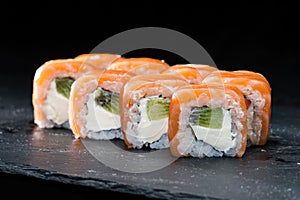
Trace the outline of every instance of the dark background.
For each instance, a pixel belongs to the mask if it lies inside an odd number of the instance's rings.
[[[268,2],[260,3],[221,3],[217,1],[201,2],[197,4],[185,3],[173,3],[168,6],[151,2],[141,2],[137,4],[129,4],[125,1],[106,3],[102,1],[97,4],[87,1],[77,3],[71,2],[63,4],[52,1],[41,1],[29,6],[27,2],[16,3],[11,0],[11,3],[3,2],[1,9],[1,54],[0,64],[2,73],[25,76],[25,81],[22,87],[31,87],[31,83],[35,70],[46,61],[53,59],[74,57],[83,53],[88,53],[102,41],[113,35],[129,29],[147,26],[165,27],[184,33],[199,42],[212,57],[219,69],[233,70],[240,69],[252,70],[263,74],[270,82],[273,94],[273,103],[299,105],[299,95],[296,91],[299,85],[299,79],[296,71],[300,63],[299,58],[300,48],[299,13],[297,4]],[[180,59],[166,56],[165,59],[171,64],[176,64]],[[144,56],[156,57],[151,54]]]
[[[1,86],[20,92],[20,96],[27,97],[26,104],[30,105],[32,82],[35,70],[46,61],[59,58],[71,58],[83,53],[88,53],[102,41],[113,35],[129,29],[149,26],[169,28],[178,31],[191,37],[201,44],[211,56],[219,69],[232,70],[242,69],[255,71],[263,74],[270,82],[272,89],[273,106],[283,105],[300,106],[299,87],[299,77],[297,71],[300,65],[299,57],[300,53],[299,9],[296,4],[267,2],[254,4],[246,3],[222,3],[212,0],[209,5],[206,1],[201,1],[196,4],[171,2],[168,6],[142,1],[138,4],[129,5],[126,1],[107,3],[100,1],[96,4],[88,1],[81,2],[57,3],[53,1],[38,1],[31,5],[27,1],[19,2],[1,2],[0,23],[1,34],[0,39],[0,48]],[[8,181],[8,189],[18,181],[23,185],[28,184],[24,191],[31,187],[41,186],[45,192],[57,192],[57,185],[51,190],[48,186],[53,188],[53,184],[40,185],[43,184],[23,178],[10,177],[1,175],[3,184]],[[170,64],[175,64],[183,60],[168,53],[164,59]],[[69,188],[65,188],[66,194],[71,195],[73,191]],[[158,54],[152,54],[147,56],[154,57]]]

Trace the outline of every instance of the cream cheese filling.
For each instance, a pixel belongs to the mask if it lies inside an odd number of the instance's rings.
[[[137,131],[138,135],[136,137],[141,141],[150,143],[154,142],[158,140],[162,137],[162,135],[168,131],[168,117],[157,120],[154,120],[150,121],[147,114],[147,102],[149,98],[144,98],[139,101],[139,109],[138,107],[141,116],[140,121],[137,127]]]
[[[87,104],[87,114],[85,118],[86,120],[86,126],[87,130],[96,132],[104,130],[117,129],[121,127],[120,118],[121,117],[117,114],[112,113],[106,110],[102,107],[96,103],[95,99],[98,92],[97,90],[90,94],[89,96]]]
[[[50,84],[50,87],[47,93],[47,95],[44,106],[42,108],[48,120],[50,120],[54,122],[55,124],[60,125],[67,121],[68,119],[68,115],[69,99],[66,98],[66,97],[61,94],[57,92],[56,87],[56,83],[54,79]]]
[[[216,149],[220,151],[225,151],[230,149],[231,148],[235,145],[233,139],[232,130],[231,132],[232,121],[230,113],[228,110],[222,109],[223,113],[223,119],[222,128],[220,129],[216,129],[203,127],[198,125],[190,125],[197,139],[197,140],[201,140],[206,143],[212,146]]]

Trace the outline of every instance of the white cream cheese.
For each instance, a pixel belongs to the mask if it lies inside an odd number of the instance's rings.
[[[87,101],[87,106],[86,125],[87,130],[96,132],[104,130],[117,129],[121,127],[120,118],[120,116],[116,114],[110,112],[106,110],[102,107],[96,104],[95,99],[95,97],[98,92],[97,90],[90,94],[89,96],[88,103]]]
[[[138,125],[137,130],[137,134],[138,132],[137,138],[141,141],[151,143],[160,139],[162,135],[168,131],[168,117],[162,119],[150,121],[147,114],[147,102],[148,100],[149,99],[145,98],[140,100],[139,111],[141,115],[141,119]]]
[[[223,121],[222,128],[220,129],[216,129],[208,128],[197,125],[190,125],[193,130],[197,139],[202,141],[212,146],[216,149],[220,151],[224,151],[228,150],[232,147],[234,146],[234,142],[232,138],[231,127],[232,121],[229,110],[222,109],[223,113]]]
[[[56,88],[56,84],[55,80],[53,80],[50,85],[50,87],[48,91],[44,106],[43,105],[43,110],[48,120],[50,120],[54,122],[55,124],[60,125],[67,121],[68,119],[68,113],[69,101],[66,97],[61,94],[57,92]]]

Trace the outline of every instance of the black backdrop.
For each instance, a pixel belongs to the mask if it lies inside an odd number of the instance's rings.
[[[217,2],[193,4],[173,3],[166,6],[149,2],[143,2],[128,5],[126,1],[107,3],[102,2],[97,3],[85,2],[62,4],[51,1],[43,1],[31,5],[26,2],[16,4],[15,2],[5,3],[1,13],[1,57],[0,64],[2,73],[19,74],[27,77],[26,82],[30,85],[33,74],[37,67],[46,61],[58,58],[66,58],[89,52],[102,41],[115,34],[133,28],[151,26],[170,28],[183,33],[191,37],[201,44],[211,56],[219,68],[228,70],[243,69],[256,71],[261,73],[267,77],[272,87],[273,103],[292,104],[299,104],[297,90],[300,82],[296,71],[300,64],[299,57],[300,50],[299,45],[299,13],[295,4],[260,3],[255,4],[237,3],[227,4]],[[176,63],[176,59],[170,58],[170,62]]]

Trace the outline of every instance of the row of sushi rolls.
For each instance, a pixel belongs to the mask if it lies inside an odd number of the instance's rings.
[[[242,157],[249,146],[265,145],[269,136],[271,109],[271,90],[269,82],[262,74],[247,70],[222,70],[212,66],[201,64],[182,64],[170,65],[163,60],[147,57],[133,57],[127,58],[116,54],[106,53],[86,53],[73,58],[51,60],[44,63],[36,69],[33,82],[32,100],[34,116],[34,123],[40,128],[63,128],[70,129],[76,139],[109,140],[122,140],[126,149],[147,149],[152,151],[168,148],[173,156],[178,157]]]

